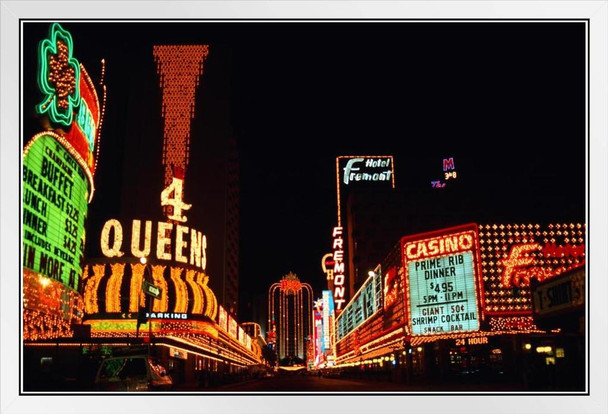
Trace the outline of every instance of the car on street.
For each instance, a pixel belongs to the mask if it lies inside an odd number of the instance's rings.
[[[172,389],[173,385],[173,380],[164,367],[154,358],[147,355],[126,355],[124,356],[115,356],[104,359],[99,368],[95,380],[95,386],[96,390],[105,391],[164,391]]]

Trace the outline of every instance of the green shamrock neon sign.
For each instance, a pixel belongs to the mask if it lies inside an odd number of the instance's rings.
[[[74,110],[80,103],[79,79],[80,75],[79,62],[72,57],[73,47],[71,34],[63,29],[57,22],[51,26],[49,38],[40,42],[39,49],[39,61],[38,84],[41,91],[44,95],[43,102],[36,106],[36,111],[40,114],[47,113],[51,121],[68,126],[72,123]]]

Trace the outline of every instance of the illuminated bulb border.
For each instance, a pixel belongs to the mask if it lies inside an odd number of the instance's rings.
[[[52,131],[44,131],[39,133],[38,133],[31,138],[26,145],[23,151],[23,157],[25,158],[29,150],[35,142],[38,139],[44,136],[49,136],[57,140],[74,158],[78,163],[85,173],[88,179],[90,192],[88,199],[88,204],[92,200],[95,188],[92,174],[86,162],[80,155],[64,137]]]

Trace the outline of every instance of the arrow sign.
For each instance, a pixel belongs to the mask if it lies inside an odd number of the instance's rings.
[[[143,289],[144,293],[153,297],[157,299],[160,298],[160,297],[162,293],[162,289],[159,287],[152,284],[147,281],[143,280]]]

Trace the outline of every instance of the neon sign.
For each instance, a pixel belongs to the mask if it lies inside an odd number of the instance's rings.
[[[212,319],[216,317],[218,305],[214,294],[208,286],[208,276],[200,271],[162,265],[145,265],[141,263],[116,263],[86,265],[82,277],[85,283],[83,295],[85,304],[85,310],[88,315],[105,314],[122,314],[122,318],[133,319],[144,301],[144,293],[141,288],[145,279],[145,275],[149,270],[153,285],[160,287],[160,297],[152,299],[151,308],[148,312],[158,314],[152,318],[181,319],[183,314],[194,315],[205,315]]]
[[[333,259],[333,253],[328,253],[323,256],[321,263],[322,268],[323,272],[327,275],[327,280],[332,281],[333,281],[333,268],[335,264],[335,262]]]
[[[155,253],[158,260],[174,261],[205,269],[207,262],[206,250],[207,246],[207,238],[202,232],[173,222],[153,222],[149,220],[145,221],[143,234],[142,238],[142,220],[134,219],[131,226],[131,238],[130,247],[131,255],[138,258],[148,257],[151,253],[153,233],[156,235]],[[109,219],[103,226],[100,240],[101,248],[103,255],[110,258],[123,256],[122,246],[123,242],[123,227],[117,219]],[[187,217],[181,214],[181,210],[192,207],[182,202],[181,197],[182,180],[174,177],[169,186],[161,192],[161,206],[170,205],[174,207],[171,213],[167,213],[170,220],[187,221]],[[156,231],[152,232],[154,223]]]
[[[391,164],[391,158],[379,159],[359,157],[360,158],[349,158],[343,170],[343,183],[346,185],[353,182],[369,181],[374,182],[391,181],[393,172]],[[376,171],[379,169],[383,169],[380,171]]]
[[[237,334],[238,325],[235,319],[230,315],[228,315],[228,333],[232,338],[237,339],[237,338],[238,332]]]
[[[78,283],[82,270],[82,263],[84,252],[85,224],[89,194],[89,181],[82,168],[74,158],[55,138],[53,133],[37,136],[24,154],[23,169],[23,242],[24,247],[23,262],[24,267],[54,279],[73,289],[78,289]]]
[[[469,250],[473,247],[474,241],[474,234],[470,233],[460,233],[462,234],[457,234],[430,239],[409,243],[404,248],[405,257],[410,260],[464,251]]]
[[[315,360],[314,364],[319,366],[320,362],[321,356],[325,348],[324,344],[323,327],[323,319],[322,314],[317,307],[313,312],[313,340],[314,344]]]
[[[281,279],[280,283],[280,287],[281,291],[285,291],[289,294],[290,293],[294,293],[302,289],[302,285],[300,281],[296,278],[294,274],[290,273],[285,278]]]
[[[352,300],[348,303],[340,314],[336,317],[337,342],[349,334],[374,314],[380,307],[380,303],[376,300],[377,296],[376,287],[377,283],[376,278],[380,278],[380,275],[374,274],[367,279],[359,290],[355,294]]]
[[[334,300],[337,310],[342,310],[342,305],[345,301],[344,297],[345,295],[345,277],[344,273],[345,269],[344,256],[344,240],[342,236],[343,231],[343,227],[334,227],[333,232],[333,247],[334,251],[333,255],[334,261]]]
[[[161,312],[155,313],[150,313],[146,312],[146,316],[147,318],[156,319],[177,319],[184,320],[188,319],[188,314],[186,313]]]
[[[172,210],[168,215],[169,220],[172,220],[180,222],[187,222],[187,217],[181,214],[182,210],[188,210],[193,206],[183,202],[183,179],[172,177],[172,181],[161,193],[161,206],[171,206]]]
[[[443,169],[445,182],[440,180],[435,180],[431,181],[432,188],[445,188],[447,183],[446,182],[450,179],[456,179],[458,175],[455,168],[454,157],[448,158],[443,158]]]
[[[381,185],[384,183],[388,184],[395,189],[395,180],[393,156],[379,155],[363,155],[361,156],[338,156],[336,159],[336,182],[337,204],[337,212],[338,226],[341,226],[341,186],[366,185]]]
[[[153,235],[153,225],[156,230],[154,234],[156,239],[155,256],[158,260],[179,262],[200,268],[205,270],[207,262],[206,250],[207,246],[207,237],[198,230],[168,222],[153,222],[147,219],[144,223],[145,228],[143,236],[141,234],[142,220],[134,219],[131,226],[130,238],[130,252],[133,257],[147,257],[151,254]],[[103,226],[100,239],[101,250],[104,256],[111,258],[124,256],[123,245],[123,226],[117,219],[109,219]],[[175,244],[173,239],[167,232],[175,231]]]
[[[331,329],[330,318],[333,314],[334,310],[334,302],[332,299],[331,291],[325,289],[322,293],[323,306],[322,310],[323,326],[322,333],[323,331],[323,348],[325,352],[331,351],[331,335],[330,337]]]
[[[51,123],[60,125],[62,129],[57,131],[65,142],[71,146],[70,151],[75,152],[94,175],[96,164],[93,154],[98,136],[99,126],[102,121],[102,114],[95,87],[85,69],[73,56],[73,42],[70,33],[63,29],[57,22],[51,25],[48,38],[41,41],[38,48],[38,65],[37,82],[42,95],[42,102],[35,106],[36,113],[46,116]],[[104,90],[104,107],[105,105],[105,85]],[[44,125],[47,130],[49,125]]]
[[[491,314],[530,314],[532,310],[532,302],[529,282],[534,278],[540,281],[548,280],[585,263],[585,225],[580,223],[558,223],[545,225],[535,224],[496,224],[480,225],[480,256],[485,282],[485,312]]]
[[[560,273],[553,270],[538,266],[532,266],[536,261],[535,256],[531,255],[532,252],[541,251],[544,257],[549,258],[575,257],[580,258],[584,256],[585,245],[573,246],[569,244],[559,247],[554,244],[545,245],[544,247],[537,243],[524,243],[511,246],[508,256],[497,263],[504,268],[502,273],[501,282],[502,286],[508,288],[513,287],[528,286],[532,277],[541,282]]]
[[[398,289],[398,284],[397,271],[396,267],[394,267],[389,269],[385,275],[384,280],[384,309],[386,309],[393,305],[396,302]]]
[[[403,262],[406,273],[410,332],[414,335],[452,334],[458,332],[471,332],[480,330],[479,296],[480,286],[478,278],[479,274],[476,261],[477,247],[476,225],[466,225],[458,228],[448,229],[439,235],[437,231],[428,235],[438,234],[434,237],[420,238],[420,236],[412,236],[402,239]]]
[[[50,29],[49,38],[42,41],[39,46],[39,63],[38,84],[41,91],[44,95],[42,102],[36,106],[36,111],[40,114],[48,113],[49,118],[54,122],[68,126],[72,125],[74,109],[80,105],[80,92],[79,87],[80,69],[78,61],[72,56],[73,50],[72,36],[57,23],[53,23]]]
[[[455,170],[454,162],[453,158],[448,158],[450,159],[443,159],[443,171],[451,171]]]
[[[455,339],[454,345],[458,347],[460,346],[473,345],[480,345],[489,344],[489,340],[487,336],[482,336],[478,337],[474,337],[460,338]]]
[[[156,45],[152,48],[160,80],[160,86],[162,90],[162,115],[165,121],[164,125],[163,162],[165,169],[165,185],[170,185],[174,167],[178,167],[184,171],[189,162],[190,132],[190,120],[194,117],[195,97],[196,88],[200,82],[200,77],[203,72],[203,63],[209,52],[209,45]]]
[[[84,99],[81,99],[79,112],[76,121],[77,124],[85,136],[89,146],[89,150],[93,151],[94,149],[96,133],[96,124],[93,117],[92,113]]]
[[[218,319],[218,324],[223,330],[227,332],[228,331],[227,316],[228,318],[227,312],[220,304],[219,308]]]

